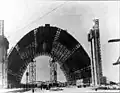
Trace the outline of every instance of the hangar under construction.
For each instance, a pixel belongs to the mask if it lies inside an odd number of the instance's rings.
[[[7,56],[7,51],[9,44],[6,38],[5,37],[6,42],[4,46],[4,47],[6,51],[3,56],[3,54],[1,54],[2,58],[0,60],[4,57],[6,61],[4,62],[1,61],[1,63],[5,63],[5,68],[3,65],[5,72],[4,70],[5,73],[3,76],[7,77],[3,79],[6,83],[1,85],[11,87],[16,87],[20,85],[21,84],[21,80],[26,69],[29,64],[29,69],[26,74],[26,83],[32,82],[33,85],[36,80],[36,62],[34,59],[35,57],[43,55],[47,55],[47,56],[51,57],[51,59],[49,63],[50,67],[50,81],[53,83],[57,83],[57,66],[56,61],[60,66],[60,67],[64,74],[69,85],[75,85],[77,80],[82,79],[83,79],[83,82],[92,83],[94,86],[101,85],[102,77],[102,66],[101,61],[100,44],[99,25],[99,20],[97,19],[94,20],[95,26],[94,24],[93,28],[88,35],[88,40],[91,44],[91,60],[87,53],[79,42],[71,35],[65,30],[61,29],[57,27],[50,26],[49,24],[44,25],[46,26],[41,26],[37,28],[36,28],[28,33],[12,48],[8,55]],[[0,53],[3,53],[3,52],[0,51]],[[2,34],[1,37],[3,36]]]

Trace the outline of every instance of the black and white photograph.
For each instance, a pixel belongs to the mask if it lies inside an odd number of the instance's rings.
[[[120,0],[76,0],[75,1],[71,0],[34,0],[0,0],[0,93],[119,93],[120,91]]]

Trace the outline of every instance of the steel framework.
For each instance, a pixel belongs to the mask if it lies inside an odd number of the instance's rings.
[[[64,30],[54,27],[47,25],[47,28],[50,27],[50,29],[46,29],[46,25],[44,28],[43,26],[38,28],[37,28],[29,33],[19,41],[15,47],[15,48],[17,49],[13,49],[15,52],[10,53],[13,54],[18,52],[18,55],[14,55],[17,56],[14,61],[14,59],[13,56],[9,58],[9,60],[11,63],[10,69],[13,71],[14,74],[14,71],[16,75],[12,76],[8,75],[9,77],[9,80],[14,81],[19,83],[24,72],[28,64],[29,64],[29,81],[33,83],[36,79],[36,65],[34,61],[32,60],[31,62],[31,58],[32,59],[39,55],[49,55],[52,59],[53,57],[53,62],[50,63],[51,67],[51,81],[56,82],[57,80],[57,67],[55,63],[58,62],[60,65],[60,67],[63,71],[66,77],[67,81],[72,81],[76,79],[74,72],[75,71],[71,72],[70,71],[72,67],[70,68],[69,69],[69,64],[67,64],[67,62],[71,62],[75,60],[76,62],[79,60],[82,60],[82,62],[85,58],[85,62],[90,62],[88,55],[83,55],[84,58],[83,59],[80,51],[82,51],[86,54],[84,50],[80,44],[79,42],[78,42],[73,38],[69,35],[67,36],[68,33]],[[16,60],[19,61],[19,64],[22,66],[17,66],[20,68],[15,68],[17,69],[19,73],[15,72],[15,70],[12,66],[14,66],[14,64],[18,64],[16,62]],[[15,77],[15,76],[19,78],[15,78],[15,80],[12,80],[10,77]],[[73,55],[75,55],[80,55],[77,57]],[[21,59],[18,60],[17,57]],[[75,64],[74,68],[77,66]],[[51,33],[51,37],[49,37],[50,35]],[[69,42],[70,39],[71,42]],[[75,70],[77,70],[76,69],[72,69]],[[20,76],[20,77],[18,76],[19,74]],[[18,44],[18,49],[17,47]],[[33,35],[34,33],[34,37]],[[42,37],[43,35],[43,39]],[[65,43],[66,41],[67,43]],[[72,43],[73,41],[73,45]],[[78,60],[76,60],[77,58]],[[65,38],[67,39],[64,39]],[[68,39],[68,42],[67,41]],[[74,60],[71,60],[72,59]]]
[[[50,79],[51,83],[57,83],[57,64],[53,58],[51,61],[50,59]]]
[[[88,41],[90,42],[91,46],[91,66],[92,78],[92,82],[94,86],[101,85],[102,81],[102,75],[103,77],[102,72],[102,66],[101,57],[100,42],[99,26],[99,20],[97,19],[92,20],[94,21],[94,26],[93,27],[88,34]]]
[[[7,39],[5,38],[4,33],[4,20],[0,20],[0,39],[1,37],[0,42],[0,59],[1,63],[0,61],[1,68],[0,66],[1,71],[1,75],[2,85],[3,88],[7,88],[7,68],[8,64],[7,55],[7,50],[9,47],[9,43]]]
[[[36,83],[36,61],[34,60],[33,59],[29,65],[29,82],[33,84],[34,84],[35,81]]]

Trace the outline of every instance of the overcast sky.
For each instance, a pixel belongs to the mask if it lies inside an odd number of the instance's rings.
[[[90,46],[87,40],[87,34],[92,27],[93,25],[93,21],[91,21],[95,18],[99,18],[100,24],[100,37],[101,43],[102,61],[103,75],[107,76],[109,80],[118,81],[119,79],[119,66],[113,66],[112,63],[116,62],[118,58],[119,54],[119,43],[114,43],[108,44],[108,40],[112,38],[120,38],[119,21],[120,2],[116,1],[105,1],[107,2],[100,1],[94,2],[96,1],[83,1],[79,2],[75,1],[76,2],[70,1],[72,2],[66,1],[59,2],[51,1],[47,2],[38,0],[0,0],[0,19],[4,19],[5,21],[5,34],[8,39],[10,43],[10,48],[14,46],[25,34],[29,32],[33,29],[38,27],[42,25],[49,24],[52,26],[56,26],[60,28],[65,29],[76,39],[79,41],[89,55],[90,51]],[[48,80],[49,78],[49,69],[48,64],[49,58],[44,56],[45,57],[41,57],[37,58],[37,64],[40,66],[37,66],[37,73],[39,69],[39,74],[36,75],[39,80]],[[65,80],[65,78],[63,74],[59,68],[59,80]],[[56,7],[58,8],[47,15],[45,13],[47,13],[56,8]],[[43,17],[45,14],[46,16]]]

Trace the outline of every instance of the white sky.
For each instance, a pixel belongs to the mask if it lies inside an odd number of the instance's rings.
[[[88,53],[90,53],[89,42],[88,44],[87,38],[87,34],[93,24],[92,23],[93,18],[97,17],[100,21],[100,25],[101,45],[102,59],[103,71],[103,75],[107,76],[109,80],[118,81],[119,79],[119,71],[118,66],[114,66],[111,64],[117,61],[119,54],[119,43],[109,44],[108,45],[108,40],[112,38],[120,38],[119,21],[119,16],[120,2],[118,1],[105,1],[107,2],[99,1],[91,1],[71,2],[65,2],[65,4],[46,16],[41,19],[42,16],[56,7],[64,3],[64,1],[60,2],[51,1],[47,2],[38,0],[0,0],[0,19],[6,20],[5,21],[5,34],[8,39],[10,43],[10,48],[16,44],[24,35],[33,29],[37,27],[48,23],[54,26],[61,27],[59,28],[66,29],[71,34],[80,42],[87,52]],[[43,68],[40,73],[45,74],[47,73],[48,76],[42,75],[39,77],[42,79],[47,79],[49,76],[49,72]],[[46,58],[38,58],[37,62],[40,61],[46,61],[42,63],[39,62],[39,64],[46,64],[47,66]],[[62,80],[63,79],[63,75],[61,74],[60,73],[61,79]]]

